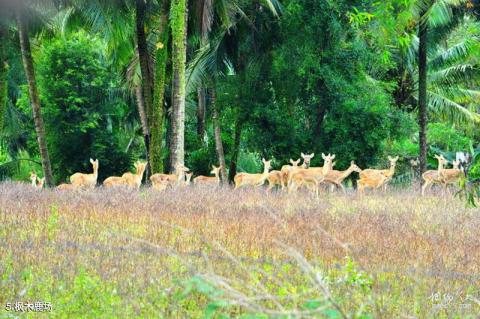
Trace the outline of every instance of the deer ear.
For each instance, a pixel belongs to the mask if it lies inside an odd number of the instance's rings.
[[[399,156],[396,156],[395,159],[396,162],[399,158]]]
[[[331,155],[331,158],[332,160],[335,159],[336,155],[334,154],[335,155]],[[329,155],[330,155],[330,154],[329,153]]]
[[[305,158],[305,155],[302,151],[301,156],[303,158]]]
[[[326,157],[324,153],[322,153],[322,158],[325,159],[325,157]]]
[[[355,165],[354,161],[352,159],[351,164],[351,165]]]
[[[315,154],[313,152],[312,154],[311,152],[310,157],[313,158]]]

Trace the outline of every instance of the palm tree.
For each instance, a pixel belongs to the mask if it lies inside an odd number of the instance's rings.
[[[173,170],[180,165],[184,165],[184,156],[185,112],[186,86],[186,52],[187,26],[188,12],[186,0],[172,0],[170,13],[171,17],[172,47],[173,90],[172,121],[171,119],[172,138],[170,148],[170,166]]]
[[[35,74],[28,29],[28,24],[23,8],[17,8],[16,13],[17,22],[21,51],[23,64],[25,71],[25,75],[28,83],[29,93],[35,127],[38,142],[45,182],[49,186],[53,186],[54,182],[51,168],[51,164],[46,141],[44,125],[40,105],[40,101],[36,83]]]
[[[0,131],[3,127],[3,122],[5,110],[7,93],[7,85],[8,67],[8,63],[6,51],[6,45],[5,41],[1,41],[0,44]],[[0,39],[6,39],[6,33],[0,24]]]

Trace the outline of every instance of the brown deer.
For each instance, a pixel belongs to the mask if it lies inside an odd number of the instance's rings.
[[[395,172],[396,162],[398,161],[399,157],[400,156],[396,156],[395,158],[388,156],[388,157],[390,164],[390,168],[388,169],[366,169],[361,171],[360,174],[360,179],[369,177],[369,175],[372,175],[372,178],[376,178],[375,176],[378,172],[386,177],[382,186],[384,187],[384,190],[386,190],[387,184],[392,178]]]
[[[453,168],[447,169],[442,169],[440,172],[440,178],[445,189],[448,190],[448,185],[453,184],[458,184],[459,181],[463,175],[463,170],[459,169],[460,161],[456,160],[455,160],[451,163],[453,164]]]
[[[41,189],[44,187],[45,177],[41,178],[40,179],[36,173],[37,172],[31,171],[30,176],[31,184],[34,188]]]
[[[440,174],[444,167],[447,163],[447,160],[442,156],[444,155],[435,155],[435,157],[438,161],[438,166],[437,170],[429,170],[423,173],[422,176],[423,181],[424,179],[424,184],[422,187],[422,191],[421,193],[423,197],[425,195],[425,191],[430,188],[433,184],[443,184],[443,180]]]
[[[282,191],[288,184],[288,177],[290,173],[291,170],[297,168],[301,160],[302,159],[299,159],[295,161],[291,159],[290,158],[290,163],[293,165],[284,165],[282,166],[280,171],[281,173],[281,185]]]
[[[345,188],[342,183],[350,174],[354,172],[354,171],[359,173],[362,171],[354,162],[352,160],[348,169],[343,171],[334,170],[330,170],[325,176],[324,182],[329,183],[333,185],[341,188],[344,194],[346,194],[346,192]],[[333,167],[335,163],[332,163],[332,167]]]
[[[143,177],[147,164],[146,162],[139,162],[135,163],[136,172],[134,173],[128,172],[123,174],[122,177],[126,184],[132,187],[136,188],[140,188],[142,181]]]
[[[76,173],[71,176],[70,179],[71,184],[75,185],[76,187],[93,188],[95,187],[97,183],[98,173],[99,163],[98,159],[94,161],[93,159],[90,159],[90,163],[92,164],[93,168],[93,174]]]
[[[357,190],[359,194],[363,194],[364,190],[368,188],[377,189],[384,185],[384,184],[387,180],[387,176],[383,175],[380,170],[376,170],[363,177],[360,178],[357,182]]]
[[[269,186],[268,185],[267,191],[269,191],[274,187],[279,184],[282,188],[283,190],[283,180],[282,171],[278,170],[274,170],[269,172],[267,180],[268,180]],[[284,167],[288,165],[284,165],[282,168]]]
[[[214,174],[214,176],[205,176],[201,175],[194,178],[193,181],[194,185],[201,184],[215,184],[219,185],[220,183],[220,174],[221,166],[217,167],[214,165],[212,165],[212,169],[209,174]]]
[[[255,187],[259,187],[263,185],[267,179],[269,170],[271,167],[271,161],[266,161],[266,160],[262,158],[262,161],[264,165],[264,170],[262,174],[252,174],[241,172],[243,173],[237,173],[234,177],[235,188],[233,189],[237,189],[242,186],[246,185],[250,185]]]
[[[300,187],[304,185],[310,188],[315,191],[315,192],[318,197],[318,192],[319,184],[323,182],[326,174],[332,169],[332,162],[336,155],[326,155],[322,153],[322,157],[324,160],[324,166],[322,167],[298,168],[291,172],[289,180],[288,191],[289,193],[296,190]]]
[[[63,183],[65,184],[61,184],[56,187],[56,189],[61,190],[73,190],[78,188],[78,187],[72,184],[71,184]]]

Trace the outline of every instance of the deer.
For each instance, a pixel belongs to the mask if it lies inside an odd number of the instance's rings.
[[[440,174],[444,169],[444,167],[447,163],[447,160],[442,156],[444,155],[436,155],[434,156],[438,161],[438,166],[437,170],[429,170],[423,173],[422,176],[423,181],[424,179],[424,184],[422,187],[422,191],[421,193],[423,197],[425,195],[425,191],[431,187],[431,185],[436,184],[443,184],[443,180]]]
[[[366,169],[361,171],[360,174],[360,179],[369,177],[369,175],[372,175],[372,178],[376,178],[375,174],[379,173],[385,176],[386,178],[383,185],[381,185],[385,188],[383,189],[386,190],[386,186],[387,184],[392,178],[395,172],[396,162],[398,161],[399,157],[399,156],[394,157],[388,156],[388,157],[390,164],[390,168],[388,169]]]
[[[302,159],[298,159],[295,161],[291,159],[290,158],[290,163],[293,165],[284,165],[282,166],[280,171],[281,173],[281,185],[282,191],[288,184],[288,177],[291,170],[297,168],[301,160]]]
[[[242,186],[249,185],[256,187],[259,187],[263,185],[268,178],[269,169],[271,168],[271,161],[267,161],[263,158],[262,157],[262,161],[264,165],[264,169],[262,174],[255,174],[243,173],[245,172],[238,173],[234,176],[235,190]]]
[[[273,170],[268,173],[268,175],[267,179],[269,183],[269,185],[267,189],[267,191],[270,191],[276,185],[280,185],[282,188],[283,190],[283,174],[281,170]],[[285,165],[281,168],[283,169],[285,166],[289,166],[290,165]]]
[[[365,176],[360,178],[357,182],[357,189],[359,194],[363,194],[364,190],[368,188],[377,189],[384,185],[388,178],[386,175],[382,174],[381,170],[375,170]]]
[[[94,160],[90,158],[90,164],[91,162],[93,169],[93,174],[76,173],[71,176],[70,177],[70,183],[78,187],[93,188],[95,187],[97,183],[98,173],[99,163],[98,159]]]
[[[124,180],[127,185],[136,188],[140,188],[142,181],[143,177],[147,164],[146,162],[138,162],[134,164],[136,171],[135,173],[127,172],[122,175],[122,179]]]
[[[320,183],[324,181],[326,175],[332,168],[332,162],[336,155],[326,155],[322,153],[322,157],[324,160],[324,167],[319,167],[299,168],[290,173],[290,178],[288,188],[289,193],[295,190],[304,185],[309,187],[313,187],[317,197],[318,197],[318,187]]]
[[[333,170],[333,169],[329,171],[328,172],[325,176],[325,177],[324,181],[333,185],[341,188],[344,194],[346,194],[346,192],[345,188],[342,183],[344,180],[354,172],[360,173],[362,171],[352,160],[348,169],[343,171]],[[336,162],[332,163],[332,169],[335,164],[334,163]]]
[[[194,178],[193,180],[193,184],[197,185],[198,184],[215,184],[219,185],[220,183],[220,171],[222,167],[221,166],[217,167],[214,165],[212,165],[212,169],[209,174],[214,174],[214,176],[205,176],[201,175]]]
[[[41,189],[44,187],[45,177],[41,178],[39,178],[35,171],[31,171],[30,174],[31,185],[35,188],[40,189]]]
[[[292,173],[297,169],[301,168],[306,169],[310,167],[310,163],[315,154],[314,153],[308,154],[304,154],[302,151],[301,156],[302,160],[303,158],[303,162],[301,166],[299,168],[298,163],[292,167],[291,166],[288,172],[287,171],[286,179],[284,175],[283,178],[284,187],[288,187],[288,186],[290,183],[290,178]]]
[[[175,183],[179,184],[185,180],[185,172],[188,172],[189,170],[190,169],[183,165],[177,165],[176,169],[174,174],[164,174],[158,173],[151,176],[150,179],[154,188],[160,189],[164,187],[163,184],[170,185]]]
[[[449,169],[443,169],[439,172],[440,176],[440,178],[445,189],[447,189],[448,185],[453,184],[457,184],[462,176],[463,176],[463,171],[459,168],[460,162],[461,161],[455,160],[451,163],[453,164],[453,168]]]

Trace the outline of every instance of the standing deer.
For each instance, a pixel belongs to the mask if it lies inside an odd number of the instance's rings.
[[[290,163],[293,165],[284,165],[282,166],[280,171],[281,173],[281,187],[283,191],[288,184],[288,178],[290,173],[293,169],[297,168],[299,163],[302,160],[300,159],[299,159],[295,161],[291,159],[290,158]]]
[[[138,162],[136,163],[135,164],[136,172],[135,174],[128,172],[123,174],[122,177],[126,184],[132,187],[136,188],[140,188],[147,163],[145,162]]]
[[[359,194],[363,194],[364,190],[368,188],[377,189],[384,185],[384,184],[387,180],[387,176],[386,176],[379,170],[375,170],[365,176],[360,178],[357,182],[357,189]]]
[[[214,176],[205,176],[201,175],[194,178],[193,181],[194,184],[215,184],[219,185],[221,181],[220,180],[220,171],[222,167],[221,166],[217,167],[214,165],[212,165],[212,169],[209,174],[214,174]]]
[[[326,155],[322,153],[322,157],[324,160],[324,166],[322,167],[298,168],[291,172],[289,180],[288,191],[289,193],[296,190],[300,187],[304,185],[310,188],[315,191],[316,196],[318,196],[318,192],[319,184],[323,182],[327,173],[332,169],[332,162],[336,155]]]
[[[436,184],[442,184],[443,180],[440,174],[443,170],[444,166],[447,162],[447,160],[442,156],[444,155],[435,155],[435,157],[438,161],[438,166],[437,170],[429,170],[423,173],[422,176],[423,181],[424,179],[424,184],[422,187],[422,191],[421,193],[423,197],[425,195],[425,191],[431,187],[431,185]]]
[[[463,175],[463,171],[459,168],[460,162],[461,161],[455,160],[451,163],[453,164],[453,168],[449,169],[442,169],[440,172],[440,178],[444,187],[445,190],[448,190],[448,185],[453,184],[458,184],[458,183],[460,179]]]
[[[34,188],[41,189],[44,187],[45,177],[41,178],[40,179],[36,173],[37,172],[31,171],[30,176],[31,184]]]
[[[379,173],[385,176],[384,184],[380,186],[383,186],[384,190],[386,190],[387,184],[392,178],[395,172],[396,162],[398,161],[399,157],[400,156],[396,156],[395,158],[388,156],[388,157],[390,164],[390,168],[388,169],[366,169],[361,171],[360,174],[360,179],[370,177],[370,175],[372,175],[371,177],[375,179],[376,174]]]
[[[95,187],[97,183],[98,174],[99,162],[97,158],[94,162],[94,160],[90,158],[90,163],[92,164],[93,168],[93,174],[76,173],[71,176],[70,179],[71,184],[76,186],[77,187],[93,188]]]
[[[328,171],[328,172],[325,176],[325,182],[341,188],[344,194],[346,194],[346,192],[345,188],[342,183],[350,174],[354,172],[354,171],[359,173],[362,171],[352,160],[348,169],[343,171],[333,170]],[[332,168],[334,165],[334,163],[332,163]]]
[[[237,173],[234,178],[235,186],[234,190],[235,189],[239,189],[238,188],[245,185],[249,185],[257,187],[259,187],[263,185],[267,179],[269,170],[271,167],[270,161],[266,161],[263,157],[262,161],[264,165],[264,170],[262,174],[257,174],[241,173]]]

